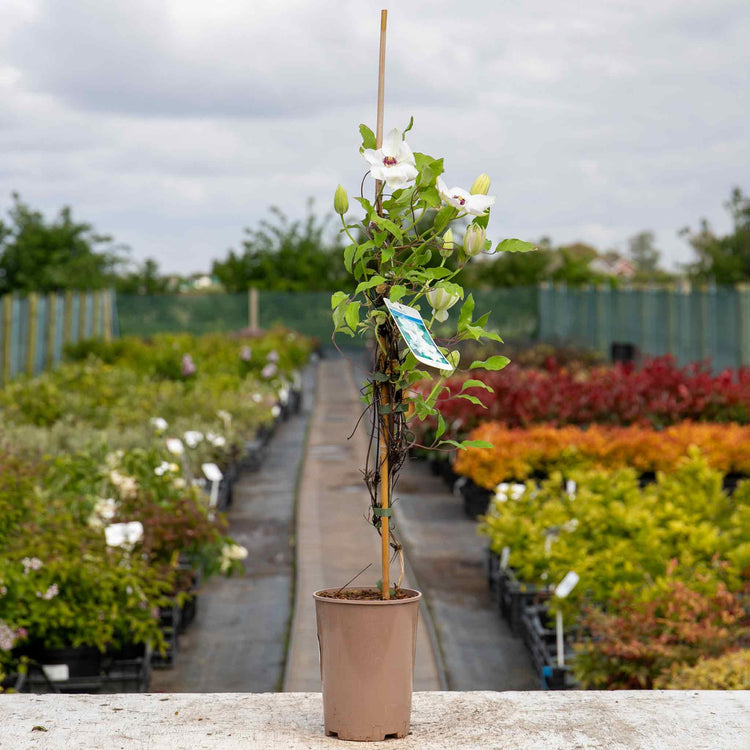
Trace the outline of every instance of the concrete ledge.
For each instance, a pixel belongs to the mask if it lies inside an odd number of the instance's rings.
[[[414,748],[499,748],[539,750],[605,748],[609,750],[714,749],[750,747],[750,693],[740,691],[580,692],[415,692],[411,735],[405,739],[365,745],[410,750]],[[259,694],[221,694],[24,695],[0,695],[0,749],[61,748],[68,750],[142,749],[161,750],[232,748],[319,748],[366,747],[359,743],[345,742],[323,736],[321,694],[313,693]]]

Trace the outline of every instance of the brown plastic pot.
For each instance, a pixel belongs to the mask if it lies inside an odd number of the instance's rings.
[[[380,741],[390,737],[404,737],[409,734],[413,675],[420,592],[403,589],[412,595],[409,599],[364,601],[326,598],[326,589],[314,593],[316,609],[326,735],[346,740]]]

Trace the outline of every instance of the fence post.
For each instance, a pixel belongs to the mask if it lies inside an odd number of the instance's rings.
[[[45,368],[50,369],[54,363],[55,346],[57,325],[57,309],[58,299],[56,293],[51,293],[47,295],[48,317],[48,323],[46,335],[46,349]]]
[[[609,316],[610,288],[608,285],[598,285],[595,289],[596,323],[596,349],[606,356],[608,356],[608,341],[611,337],[608,335],[610,314]]]
[[[738,329],[738,366],[750,366],[750,283],[738,283],[735,287],[737,295]]]
[[[99,338],[99,330],[101,318],[101,313],[100,309],[101,301],[101,290],[96,289],[93,293],[92,336],[93,339]]]
[[[104,326],[103,337],[105,341],[109,342],[112,338],[112,290],[107,288],[104,292],[103,322]]]
[[[34,376],[36,353],[37,334],[38,324],[38,294],[34,292],[28,293],[28,329],[27,333],[26,372],[29,377]]]
[[[259,300],[258,289],[254,287],[250,287],[248,291],[249,319],[249,328],[255,330],[259,329]]]
[[[698,309],[698,358],[701,362],[710,356],[711,339],[710,322],[710,301],[709,296],[711,292],[710,288],[706,285],[700,285],[698,292],[698,297],[697,301]]]
[[[13,300],[11,294],[7,294],[2,298],[3,320],[3,358],[2,381],[3,386],[8,384],[10,380],[11,366],[11,349]]]
[[[88,295],[86,291],[76,293],[79,299],[78,322],[78,337],[77,341],[80,342],[86,339],[86,332],[88,316]]]
[[[667,297],[666,304],[666,326],[667,330],[666,353],[676,357],[677,351],[676,318],[676,294],[674,284],[670,283],[665,289]]]
[[[71,343],[72,331],[72,319],[73,297],[72,291],[68,290],[65,292],[64,301],[63,316],[64,320],[63,331],[63,346]]]

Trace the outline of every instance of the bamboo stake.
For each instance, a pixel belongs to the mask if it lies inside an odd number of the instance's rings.
[[[380,462],[380,508],[384,511],[390,507],[390,492],[388,446],[389,432],[388,427],[389,415],[376,415],[380,420],[379,454]],[[383,136],[385,55],[387,15],[387,10],[383,9],[381,13],[378,82],[376,137],[376,148],[381,148]],[[381,597],[386,600],[390,598],[390,583],[389,556],[390,526],[388,517],[382,514],[380,518],[381,528]],[[376,210],[382,217],[382,193],[383,185],[381,181],[376,181]],[[390,405],[388,385],[383,384],[380,388],[380,406],[385,407]],[[379,356],[380,369],[384,372],[389,364],[387,358],[388,342]]]

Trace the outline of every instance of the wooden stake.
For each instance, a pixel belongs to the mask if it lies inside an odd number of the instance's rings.
[[[389,415],[375,415],[380,421],[379,455],[380,463],[380,508],[384,510],[390,508],[390,493],[388,447],[389,432],[388,427]],[[376,149],[382,147],[383,131],[386,33],[387,10],[383,9],[381,13],[379,60],[376,135]],[[390,598],[390,573],[389,569],[390,545],[390,525],[388,516],[380,516],[381,544],[381,597],[386,600]],[[382,217],[382,195],[383,183],[376,180],[376,210]],[[390,406],[388,385],[381,385],[380,390],[380,405],[385,407]],[[378,358],[381,371],[385,371],[389,363],[387,359],[388,342],[384,342],[384,350]]]

